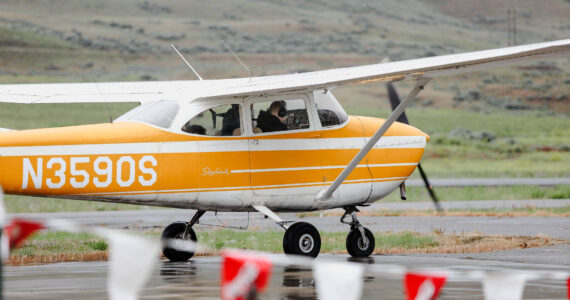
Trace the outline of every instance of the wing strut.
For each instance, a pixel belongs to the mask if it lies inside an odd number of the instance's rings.
[[[348,165],[339,175],[327,189],[320,192],[317,196],[317,201],[325,201],[331,199],[333,194],[347,177],[368,153],[394,122],[398,119],[410,102],[414,99],[430,80],[429,78],[419,78],[414,88],[407,96],[389,116],[386,120],[373,136],[369,140]]]

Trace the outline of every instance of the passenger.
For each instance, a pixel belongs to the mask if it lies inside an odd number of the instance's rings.
[[[239,113],[239,105],[237,104],[232,104],[232,107],[226,111],[223,115],[222,127],[221,134],[223,136],[230,136],[234,134],[235,129],[239,129],[241,127]]]
[[[287,116],[286,103],[283,101],[275,101],[271,103],[271,105],[267,111],[260,110],[257,120],[257,126],[264,132],[283,131],[288,129],[287,124]]]

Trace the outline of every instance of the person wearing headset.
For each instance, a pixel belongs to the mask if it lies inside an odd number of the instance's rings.
[[[287,112],[286,105],[285,101],[273,101],[267,111],[261,110],[258,116],[257,121],[257,127],[261,129],[263,133],[264,132],[282,131],[288,130],[287,123]]]

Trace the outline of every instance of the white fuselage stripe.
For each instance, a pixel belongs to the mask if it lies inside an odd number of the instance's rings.
[[[137,191],[121,192],[99,193],[91,193],[73,194],[83,196],[87,195],[91,196],[106,195],[121,195],[153,193],[185,193],[190,192],[213,191],[236,190],[251,189],[249,188],[258,189],[266,189],[277,188],[292,187],[290,188],[299,187],[319,185],[324,185],[332,183],[332,181],[327,181],[325,182],[301,183],[296,184],[274,185],[257,186],[249,187],[251,186],[228,187],[203,188],[191,189],[162,190]],[[409,177],[390,177],[388,178],[367,179],[349,180],[345,180],[344,184],[345,183],[356,183],[373,182],[386,181],[405,180]]]
[[[126,143],[104,144],[68,145],[38,146],[0,147],[0,156],[41,156],[46,155],[50,156],[59,155],[97,155],[169,153],[228,152],[251,151],[276,151],[299,150],[326,150],[361,149],[365,143],[365,138],[325,138],[321,139],[259,139],[255,145],[251,142],[255,139],[245,140],[234,139],[210,141],[169,142],[159,143]],[[382,138],[373,148],[425,148],[426,140],[424,136],[391,136]]]
[[[346,165],[340,165],[336,166],[321,166],[307,167],[285,168],[259,169],[245,170],[231,170],[231,173],[245,173],[250,172],[254,173],[267,172],[294,171],[308,170],[329,169],[342,169],[346,168]],[[369,167],[373,168],[378,167],[406,166],[417,166],[419,163],[392,163],[390,164],[372,164],[368,165],[364,164],[358,165],[357,168],[365,167]]]

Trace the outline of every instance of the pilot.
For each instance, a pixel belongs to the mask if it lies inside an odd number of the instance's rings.
[[[257,126],[264,132],[283,131],[288,129],[287,124],[287,114],[286,105],[285,101],[275,101],[271,103],[271,105],[267,111],[260,110],[257,121]]]
[[[232,107],[226,111],[223,115],[222,128],[221,135],[224,136],[231,136],[234,134],[235,130],[240,128],[239,105],[237,104],[232,104]]]

